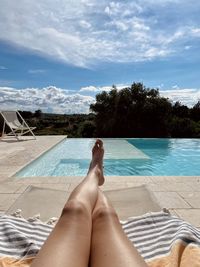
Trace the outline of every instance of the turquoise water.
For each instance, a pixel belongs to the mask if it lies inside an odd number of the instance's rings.
[[[142,175],[181,176],[191,176],[200,175],[200,139],[139,139],[135,139],[104,139],[106,153],[105,151],[104,169],[105,175],[116,175],[121,176]],[[95,139],[75,139],[67,139],[59,144],[16,174],[15,177],[48,176],[79,176],[86,175],[91,156],[91,149],[94,143]],[[133,151],[133,156],[130,157],[131,148]]]

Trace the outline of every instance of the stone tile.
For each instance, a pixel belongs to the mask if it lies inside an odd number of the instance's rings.
[[[191,181],[190,184],[191,189],[192,187],[192,191],[195,191],[199,192],[200,190],[200,182],[198,181]]]
[[[0,166],[0,173],[3,174],[14,173],[16,169],[16,166]]]
[[[192,189],[192,188],[189,183],[173,182],[166,182],[162,183],[157,183],[158,187],[159,188],[161,188],[164,189],[160,191],[170,191],[174,192],[185,191],[191,191]]]
[[[20,194],[24,193],[27,188],[29,185],[27,185],[17,184],[19,185],[19,189],[15,192],[19,194]]]
[[[43,184],[48,183],[55,184],[59,184],[60,180],[59,177],[42,177],[42,180],[40,177],[36,177],[36,179],[33,179],[32,182],[35,183],[45,183]]]
[[[122,182],[133,183],[131,182],[136,183],[134,182],[143,183],[151,183],[152,181],[150,177],[144,176],[106,176],[105,178],[106,182],[111,182],[115,183],[115,182],[120,180]]]
[[[25,177],[27,178],[24,178],[13,180],[13,182],[16,182],[20,184],[31,184],[29,185],[34,184],[43,183],[58,184],[59,182],[59,177],[29,177],[31,178]]]
[[[183,219],[188,222],[197,227],[200,227],[200,209],[176,209],[176,213]]]
[[[128,179],[125,181],[130,182],[135,182],[148,184],[146,183],[152,183],[152,181],[151,177],[145,176],[133,176],[125,179]],[[119,180],[119,177],[118,178]]]
[[[3,166],[5,167],[0,166],[0,177],[1,177],[5,178],[3,180],[6,178],[12,177],[16,172],[16,170],[19,169],[15,166],[10,167],[12,166]]]
[[[176,217],[180,217],[178,214],[175,209],[169,209],[169,211],[171,215]]]
[[[185,208],[191,208],[191,207],[188,203],[184,201],[184,199],[179,196],[176,192],[155,192],[153,193],[158,202],[161,206],[161,207],[170,209]]]
[[[82,176],[65,176],[63,177],[59,177],[59,183],[76,183],[82,181],[84,177]]]
[[[19,184],[7,183],[1,183],[0,186],[0,193],[16,193],[20,187],[20,186]]]
[[[19,184],[24,185],[22,184],[27,185],[37,182],[36,183],[38,182],[39,183],[38,177],[33,177],[38,179],[37,180],[37,181],[34,182],[35,179],[31,178],[24,178],[18,179],[20,178],[14,179],[9,179],[9,181],[13,181],[11,182]],[[43,177],[40,177],[40,181],[41,179]]]
[[[48,150],[67,137],[65,136],[37,136],[37,140],[30,140],[26,138],[28,140],[24,141],[18,141],[13,138],[12,140],[4,140],[0,142],[0,173],[1,181],[4,180],[2,176],[5,175],[8,177],[10,177],[14,174],[22,167],[26,165],[30,162],[35,159],[46,151]],[[6,158],[5,155],[5,149],[6,151]]]
[[[136,187],[144,185],[148,187],[148,186],[149,185],[144,182],[130,182],[132,183],[128,182],[126,183],[126,187]]]
[[[166,191],[165,184],[163,183],[157,184],[159,183],[150,183],[146,185],[149,190],[153,192],[160,192],[164,191],[165,192]]]
[[[200,210],[200,192],[179,192],[179,195],[185,199],[193,208],[199,208]]]
[[[67,184],[53,184],[47,183],[49,184],[43,184],[40,183],[32,185],[37,187],[44,188],[57,190],[66,191],[66,193],[69,189],[70,185],[69,183]]]
[[[114,182],[116,183],[109,182],[105,182],[105,184],[100,188],[103,190],[114,190],[126,188],[127,186],[126,182]]]
[[[10,180],[9,176],[7,175],[0,174],[0,183],[6,181]]]
[[[184,198],[188,198],[199,197],[200,196],[199,192],[191,191],[181,191],[180,190],[179,195]]]
[[[152,176],[152,180],[154,183],[169,182],[173,182],[171,181],[176,182],[181,182],[181,178],[176,176]]]
[[[151,178],[154,183],[169,182],[185,183],[200,182],[200,176],[152,176]]]
[[[0,211],[7,211],[12,204],[13,204],[20,195],[21,194],[0,194]]]

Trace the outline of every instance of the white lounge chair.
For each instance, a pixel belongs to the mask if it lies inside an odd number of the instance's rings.
[[[5,131],[5,126],[7,125],[10,129],[11,131],[8,133],[6,133],[6,136],[13,136],[17,138],[18,141],[20,136],[24,135],[30,132],[32,136],[33,136],[35,140],[36,138],[33,132],[33,130],[37,127],[29,127],[18,111],[1,111],[0,113],[2,116],[4,120],[3,127],[2,138],[4,137]],[[22,122],[20,122],[18,118],[20,118]]]

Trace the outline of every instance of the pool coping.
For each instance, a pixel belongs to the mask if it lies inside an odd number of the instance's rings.
[[[35,158],[29,161],[20,167],[16,172],[12,174],[9,178],[18,178],[16,177],[14,176],[18,174],[16,173],[19,173],[23,168],[27,167],[31,164],[36,160],[37,160],[44,155],[54,148],[54,147],[63,142],[64,142],[67,137],[66,135],[65,137],[56,143],[54,144],[46,150],[37,155]]]
[[[11,157],[17,156],[19,160],[20,156],[21,157],[23,163],[19,164],[18,163],[17,159],[15,159],[14,166],[12,166],[13,161],[12,163],[11,159],[9,163],[9,161],[10,157],[7,162],[7,166],[6,164],[7,169],[6,173],[2,173],[0,168],[0,182],[3,175],[6,175],[9,180],[10,177],[10,179],[14,177],[14,175],[40,157],[46,153],[58,144],[63,141],[68,137],[66,136],[47,136],[49,137],[43,136],[36,136],[36,140],[30,139],[27,137],[23,140],[17,141],[12,144],[15,146],[21,145],[24,150],[20,150],[18,154],[13,156],[11,152]],[[42,142],[44,142],[45,141],[40,139],[45,139],[48,138],[50,142],[46,142],[48,143],[42,148],[41,149]],[[30,159],[26,160],[27,159],[23,158],[23,151],[27,152]],[[35,146],[41,150],[39,152],[35,151],[30,151],[31,148],[35,147]],[[11,139],[3,142],[9,142],[9,141],[13,142],[13,138]],[[0,139],[0,148],[2,143]],[[11,166],[15,168],[13,169],[9,168],[12,167]],[[6,156],[2,159],[5,160]],[[9,154],[8,157],[10,156]]]

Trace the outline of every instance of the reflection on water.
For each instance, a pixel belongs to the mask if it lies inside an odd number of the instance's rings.
[[[105,175],[127,176],[132,175],[156,175],[160,176],[169,175],[181,175],[185,176],[200,175],[200,169],[199,165],[200,159],[200,139],[126,139],[128,142],[147,155],[150,159],[104,159],[104,171]],[[91,156],[91,150],[88,149],[88,146],[94,143],[94,139],[69,139],[62,144],[55,147],[52,151],[37,159],[27,167],[26,167],[15,176],[19,177],[42,176],[83,176],[87,174]]]
[[[138,175],[184,175],[189,176],[196,175],[200,175],[200,169],[199,165],[200,159],[200,139],[158,139],[128,139],[127,141],[141,150],[150,157],[151,160],[136,162],[132,164],[135,173],[141,173]]]

